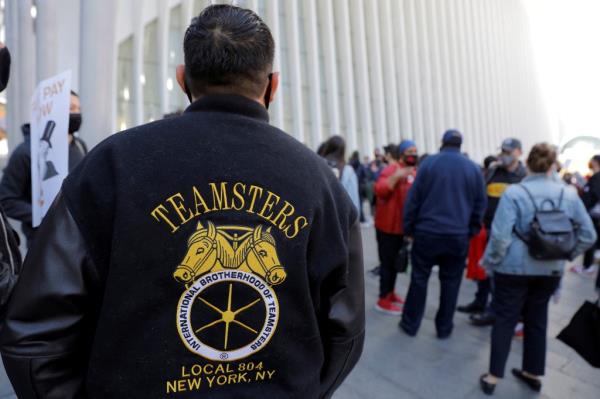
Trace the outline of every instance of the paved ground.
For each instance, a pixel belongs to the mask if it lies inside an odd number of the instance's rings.
[[[358,398],[379,399],[466,399],[485,398],[478,388],[477,378],[485,372],[488,364],[490,330],[469,326],[466,315],[458,314],[455,319],[456,326],[452,338],[442,341],[435,338],[434,318],[439,294],[437,277],[434,273],[431,282],[425,320],[417,337],[412,338],[400,333],[397,327],[398,318],[381,315],[372,310],[378,289],[377,279],[366,276],[367,308],[367,333],[365,350],[358,365],[336,394],[334,399],[354,399]],[[500,399],[538,398],[543,399],[598,399],[600,395],[600,373],[580,359],[576,353],[552,337],[549,342],[547,374],[541,395],[536,395],[509,376],[497,387],[494,397]],[[568,273],[564,280],[560,304],[551,306],[549,336],[554,337],[568,322],[573,314],[585,299],[594,298],[592,279],[587,279]],[[366,269],[376,266],[377,260],[373,229],[365,227],[364,234]],[[0,399],[15,399],[0,364]],[[507,368],[520,366],[521,356],[521,342],[515,339]],[[470,301],[475,289],[475,284],[466,280],[461,288],[460,303]],[[400,276],[397,291],[405,295],[408,281],[407,276]]]

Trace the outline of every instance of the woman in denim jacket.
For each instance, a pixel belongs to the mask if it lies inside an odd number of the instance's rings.
[[[515,326],[522,315],[524,321],[523,370],[513,369],[512,373],[535,391],[541,391],[540,376],[545,375],[546,335],[549,300],[559,284],[566,262],[562,260],[536,260],[529,255],[528,247],[515,233],[515,228],[519,233],[527,234],[535,213],[535,207],[526,189],[530,193],[538,210],[550,206],[549,200],[567,214],[579,227],[577,234],[577,243],[572,254],[572,258],[581,254],[595,242],[596,234],[591,220],[576,192],[551,176],[557,159],[556,149],[546,143],[534,145],[526,162],[530,173],[521,184],[509,187],[502,196],[492,224],[491,237],[481,263],[493,272],[495,285],[495,305],[496,318],[492,333],[490,371],[480,378],[481,389],[488,394],[492,394],[498,379],[503,377]]]

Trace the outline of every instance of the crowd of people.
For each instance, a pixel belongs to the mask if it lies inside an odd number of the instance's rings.
[[[450,129],[443,136],[439,154],[419,157],[415,141],[406,140],[385,147],[383,157],[376,149],[375,160],[360,163],[358,153],[353,153],[349,161],[356,175],[345,180],[358,180],[361,220],[365,222],[364,201],[372,205],[380,265],[374,271],[379,277],[379,297],[374,309],[385,314],[401,317],[399,328],[411,337],[416,335],[422,320],[426,301],[428,280],[434,267],[438,266],[441,292],[435,323],[439,339],[451,337],[455,310],[469,314],[473,326],[492,326],[490,369],[480,380],[481,389],[491,395],[499,379],[503,377],[513,335],[524,339],[522,369],[512,369],[512,374],[536,391],[540,391],[545,368],[548,304],[551,298],[559,296],[560,284],[567,260],[578,261],[583,253],[583,264],[573,266],[570,270],[589,275],[594,272],[600,243],[600,154],[589,161],[590,174],[578,188],[569,176],[561,178],[557,149],[546,143],[537,144],[531,149],[525,164],[521,161],[523,150],[521,140],[509,137],[501,143],[500,153],[486,157],[481,169],[461,151],[462,133]],[[533,255],[529,248],[532,244],[527,236],[540,211],[563,215],[571,222],[572,245],[564,256]],[[478,289],[472,302],[457,307],[456,303],[465,267],[468,277],[476,281]],[[407,251],[411,254],[410,282],[406,299],[395,291],[397,274],[407,271]],[[350,197],[357,197],[356,184],[344,185]],[[595,286],[600,297],[600,272]]]
[[[581,270],[592,271],[600,226],[600,154],[590,161],[591,175],[582,186],[573,188],[560,179],[557,149],[546,143],[535,144],[524,161],[521,140],[509,138],[480,167],[461,151],[464,137],[457,129],[443,133],[439,153],[420,155],[416,142],[408,139],[375,151],[374,160],[347,153],[343,136],[333,136],[319,146],[316,154],[283,132],[269,125],[267,109],[279,87],[279,75],[273,71],[274,41],[266,24],[252,11],[227,5],[208,6],[189,26],[183,42],[185,64],[177,67],[177,81],[192,103],[185,112],[110,137],[89,153],[76,134],[82,122],[78,96],[72,92],[69,125],[69,176],[39,229],[31,226],[31,160],[26,123],[22,128],[26,140],[13,152],[0,183],[3,235],[2,263],[9,257],[12,267],[0,269],[0,352],[18,397],[71,398],[163,397],[165,388],[175,392],[197,367],[209,374],[233,367],[268,371],[269,379],[234,381],[222,371],[228,383],[185,385],[190,390],[210,389],[211,397],[330,398],[358,361],[364,345],[365,304],[361,228],[373,217],[380,264],[373,272],[380,277],[376,311],[399,318],[399,329],[412,338],[418,334],[424,315],[429,278],[437,267],[441,290],[435,324],[438,339],[451,339],[455,311],[470,313],[474,326],[492,326],[490,367],[478,380],[482,391],[491,395],[504,372],[513,336],[522,322],[523,366],[511,373],[538,392],[545,369],[548,304],[559,288],[566,263],[585,255]],[[29,251],[23,267],[4,213],[21,222]],[[456,307],[465,269],[478,285],[473,302]],[[406,297],[395,288],[398,274],[411,271]],[[263,300],[266,315],[252,307]],[[595,282],[600,295],[600,275]]]

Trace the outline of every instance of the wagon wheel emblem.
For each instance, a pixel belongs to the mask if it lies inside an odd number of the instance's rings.
[[[227,309],[223,310],[209,302],[209,301],[199,296],[197,299],[216,312],[220,315],[220,318],[201,327],[194,331],[198,333],[216,326],[222,323],[225,323],[225,328],[223,349],[226,350],[228,349],[230,330],[230,326],[232,323],[257,335],[259,334],[259,332],[236,318],[237,316],[253,307],[263,299],[259,298],[250,303],[235,310],[232,309],[233,288],[233,284],[229,282],[228,292]]]

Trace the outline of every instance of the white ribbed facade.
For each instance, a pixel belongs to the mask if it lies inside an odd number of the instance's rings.
[[[232,3],[256,10],[271,27],[277,45],[275,69],[281,72],[282,83],[276,102],[271,109],[271,121],[313,149],[325,138],[333,134],[340,134],[347,138],[350,150],[357,149],[363,154],[371,154],[374,148],[405,138],[414,138],[421,152],[436,152],[443,130],[456,127],[465,134],[465,150],[477,160],[497,150],[503,137],[514,136],[522,138],[526,146],[538,141],[550,139],[545,110],[536,76],[525,9],[518,0],[240,0]],[[11,144],[20,140],[14,129],[27,119],[30,93],[36,81],[70,67],[82,99],[84,122],[82,137],[93,144],[116,131],[160,118],[163,114],[185,108],[186,100],[175,82],[174,69],[183,59],[181,41],[189,20],[208,4],[210,0],[36,0],[37,16],[34,22],[30,15],[32,0],[9,0],[6,5],[7,42],[14,56],[13,81],[8,93],[8,122]],[[49,48],[61,48],[53,53]]]

